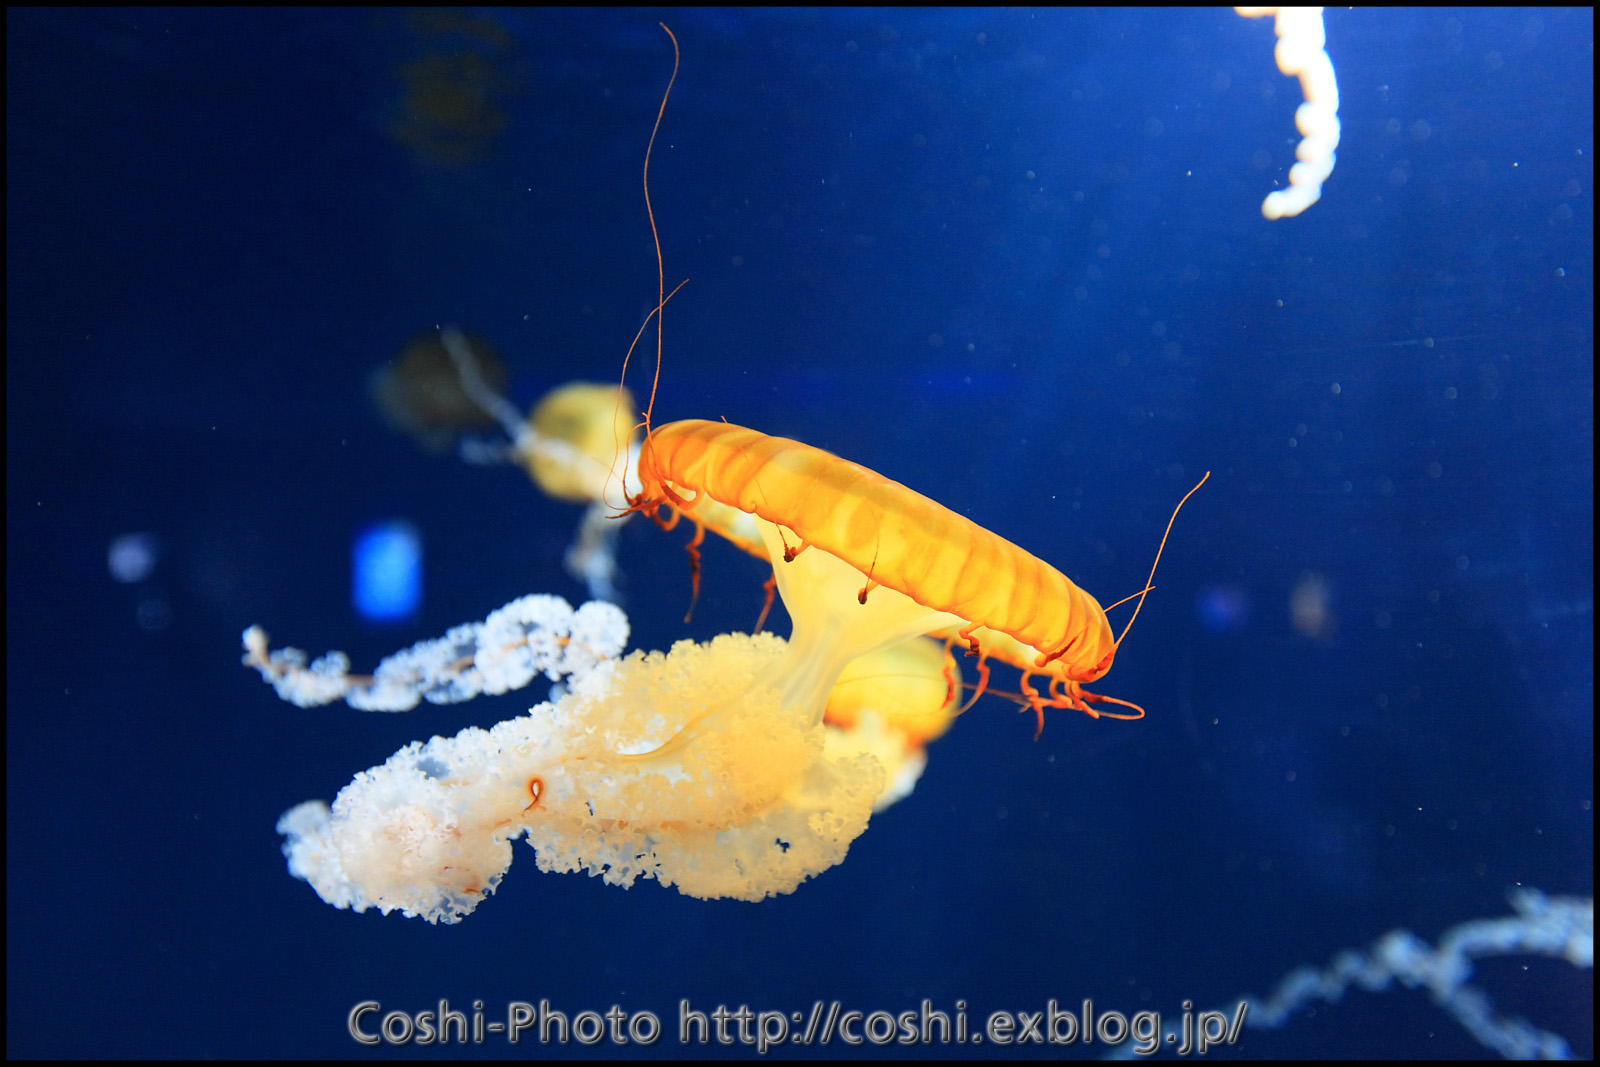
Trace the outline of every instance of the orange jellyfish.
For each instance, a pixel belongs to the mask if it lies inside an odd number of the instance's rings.
[[[496,888],[510,863],[513,838],[528,840],[543,871],[587,871],[622,887],[649,877],[695,897],[755,900],[783,893],[840,862],[886,796],[884,764],[869,751],[830,753],[823,721],[832,697],[841,720],[851,686],[836,686],[855,660],[908,641],[928,652],[919,635],[950,628],[971,650],[1024,659],[1023,693],[1042,723],[1044,707],[1071,707],[1102,715],[1092,704],[1132,705],[1082,689],[1109,670],[1118,646],[1101,605],[1050,565],[906,487],[817,448],[727,424],[685,420],[651,430],[648,413],[636,470],[642,487],[627,504],[669,526],[682,517],[739,533],[753,526],[793,621],[792,637],[724,634],[707,643],[679,642],[670,652],[617,656],[627,636],[616,608],[571,608],[553,598],[523,597],[485,619],[394,657],[370,679],[349,679],[347,659],[334,653],[306,666],[298,652],[270,652],[258,627],[245,632],[246,660],[288,698],[320,704],[352,693],[373,709],[521,687],[539,672],[568,679],[566,694],[506,723],[409,745],[344,788],[331,807],[315,800],[289,810],[279,822],[291,870],[337,907],[401,912],[437,922],[456,922]],[[927,739],[948,723],[958,687],[949,657],[933,648],[943,693],[931,714],[900,718],[899,731]],[[655,311],[659,378],[664,277]],[[462,373],[469,395],[488,398],[475,376]],[[1027,684],[1031,674],[1049,677],[1048,695]],[[459,334],[441,335],[447,350],[463,348]]]
[[[664,506],[692,519],[707,500],[751,515],[772,560],[778,588],[793,619],[787,676],[790,685],[818,687],[826,694],[850,660],[916,635],[952,628],[973,654],[1000,653],[1000,634],[1033,655],[1023,663],[1022,691],[1042,726],[1045,707],[1075,708],[1094,716],[1140,718],[1143,708],[1081,688],[1109,671],[1119,643],[1099,602],[1047,563],[926,497],[867,468],[799,442],[724,423],[688,419],[648,431],[638,464],[642,487],[629,504],[670,526],[679,516],[659,517]],[[1049,677],[1048,693],[1041,693],[1028,682],[1033,674]],[[1092,704],[1119,704],[1132,712],[1109,712]]]

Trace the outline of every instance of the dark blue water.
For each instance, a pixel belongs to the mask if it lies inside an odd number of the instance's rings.
[[[569,378],[611,379],[658,286],[639,170],[673,52],[651,12],[498,13],[454,20],[376,12],[12,12],[7,13],[7,1050],[14,1056],[306,1056],[356,1053],[344,1016],[363,999],[409,1012],[545,998],[562,1011],[655,1011],[670,1031],[649,1055],[677,1055],[677,1004],[807,1012],[816,1000],[864,1010],[1041,1011],[1051,999],[1130,1013],[1215,1005],[1402,925],[1429,939],[1463,919],[1505,913],[1508,887],[1593,895],[1593,13],[1585,11],[1329,12],[1345,135],[1323,200],[1299,218],[1267,223],[1258,206],[1292,163],[1297,86],[1273,67],[1271,25],[1224,12],[671,13],[684,58],[650,173],[668,283],[692,279],[667,309],[659,420],[721,417],[828,448],[909,484],[1049,560],[1106,603],[1139,590],[1170,507],[1206,469],[1213,477],[1179,519],[1152,596],[1102,689],[1150,709],[1138,724],[1053,713],[1042,737],[1003,700],[984,700],[935,746],[917,794],[876,818],[844,862],[791,895],[754,905],[539,873],[524,846],[497,896],[455,928],[332,910],[285,872],[273,822],[292,803],[333,793],[407,741],[520,714],[541,692],[398,716],[290,708],[238,664],[240,630],[259,622],[281,643],[347,650],[359,666],[531,591],[583,597],[560,563],[579,509],[542,498],[521,473],[424,453],[385,426],[364,395],[366,377],[424,328],[459,322],[500,346],[519,405]],[[760,566],[715,544],[692,625],[682,536],[631,523],[620,547],[636,646],[749,628],[760,605]],[[1358,994],[1244,1045],[1261,1056],[1477,1055],[1482,1049],[1420,993]],[[358,530],[386,518],[413,522],[426,545],[423,608],[403,627],[368,625],[351,608],[349,551]],[[1521,959],[1486,963],[1478,977],[1497,1005],[1592,1051],[1592,971]],[[131,532],[153,533],[160,559],[136,582],[113,580],[107,548]],[[550,1051],[488,1038],[488,1054]]]

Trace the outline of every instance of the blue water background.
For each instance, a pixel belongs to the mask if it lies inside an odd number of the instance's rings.
[[[677,1003],[805,1012],[819,999],[866,1010],[1042,1010],[1049,999],[1129,1012],[1215,1006],[1400,925],[1430,939],[1462,919],[1503,913],[1510,886],[1593,895],[1593,13],[1586,10],[1329,11],[1345,135],[1323,200],[1298,219],[1265,222],[1258,206],[1293,161],[1296,85],[1273,66],[1271,24],[1224,11],[492,12],[472,41],[503,125],[447,151],[398,139],[408,63],[461,50],[462,34],[387,11],[11,11],[7,14],[7,1047],[9,1055],[300,1056],[355,1054],[343,1016],[360,999],[408,1011],[548,998],[557,1009],[656,1011],[670,1034],[650,1055],[674,1055]],[[692,279],[667,309],[659,420],[721,417],[833,450],[910,485],[1027,548],[1109,603],[1140,588],[1170,508],[1206,469],[1214,474],[1179,519],[1153,594],[1102,689],[1150,709],[1138,724],[1053,712],[1042,737],[1004,700],[984,700],[936,745],[916,795],[874,819],[843,863],[790,895],[753,906],[539,872],[522,844],[501,891],[457,928],[334,911],[286,873],[272,825],[286,807],[337,789],[408,741],[520,714],[543,690],[394,717],[285,705],[238,663],[240,630],[259,622],[282,644],[348,651],[358,667],[531,591],[583,597],[560,563],[579,509],[543,498],[518,471],[427,454],[385,426],[365,396],[366,378],[422,329],[459,322],[504,352],[519,406],[567,379],[611,380],[658,287],[639,166],[673,56],[658,16],[677,32],[684,60],[650,172],[668,283]],[[763,568],[715,544],[692,625],[683,538],[635,521],[620,545],[637,648],[752,626]],[[1259,1056],[1476,1055],[1479,1047],[1420,994],[1357,995],[1244,1045]],[[401,627],[364,623],[349,604],[351,539],[372,521],[411,521],[426,545],[423,609]],[[1592,1049],[1593,972],[1521,960],[1479,974],[1497,1004]],[[160,559],[141,582],[114,582],[105,562],[113,538],[153,532]],[[1321,581],[1323,628],[1295,628],[1290,596]],[[484,1054],[549,1054],[489,1039]]]

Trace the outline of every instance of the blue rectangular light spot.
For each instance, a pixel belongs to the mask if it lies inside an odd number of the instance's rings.
[[[391,520],[367,526],[358,533],[353,546],[352,560],[353,568],[352,598],[357,614],[366,619],[382,622],[404,621],[414,616],[420,607],[422,592],[422,545],[420,533],[414,525],[403,520]]]

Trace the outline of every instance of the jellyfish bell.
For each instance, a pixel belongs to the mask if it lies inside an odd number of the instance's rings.
[[[780,682],[791,701],[815,707],[820,718],[826,694],[850,660],[922,633],[951,632],[981,656],[987,639],[992,651],[1023,669],[1023,692],[1042,724],[1045,707],[1075,708],[1091,715],[1139,717],[1143,709],[1081,689],[1110,670],[1118,644],[1100,603],[1047,563],[937,503],[862,466],[804,444],[725,423],[690,420],[664,425],[647,434],[639,463],[640,489],[630,508],[656,514],[667,508],[695,520],[704,500],[749,514],[774,565],[777,585],[795,625]],[[1028,685],[1029,674],[1049,677],[1047,695]],[[1092,706],[1117,703],[1134,709],[1133,716]]]

